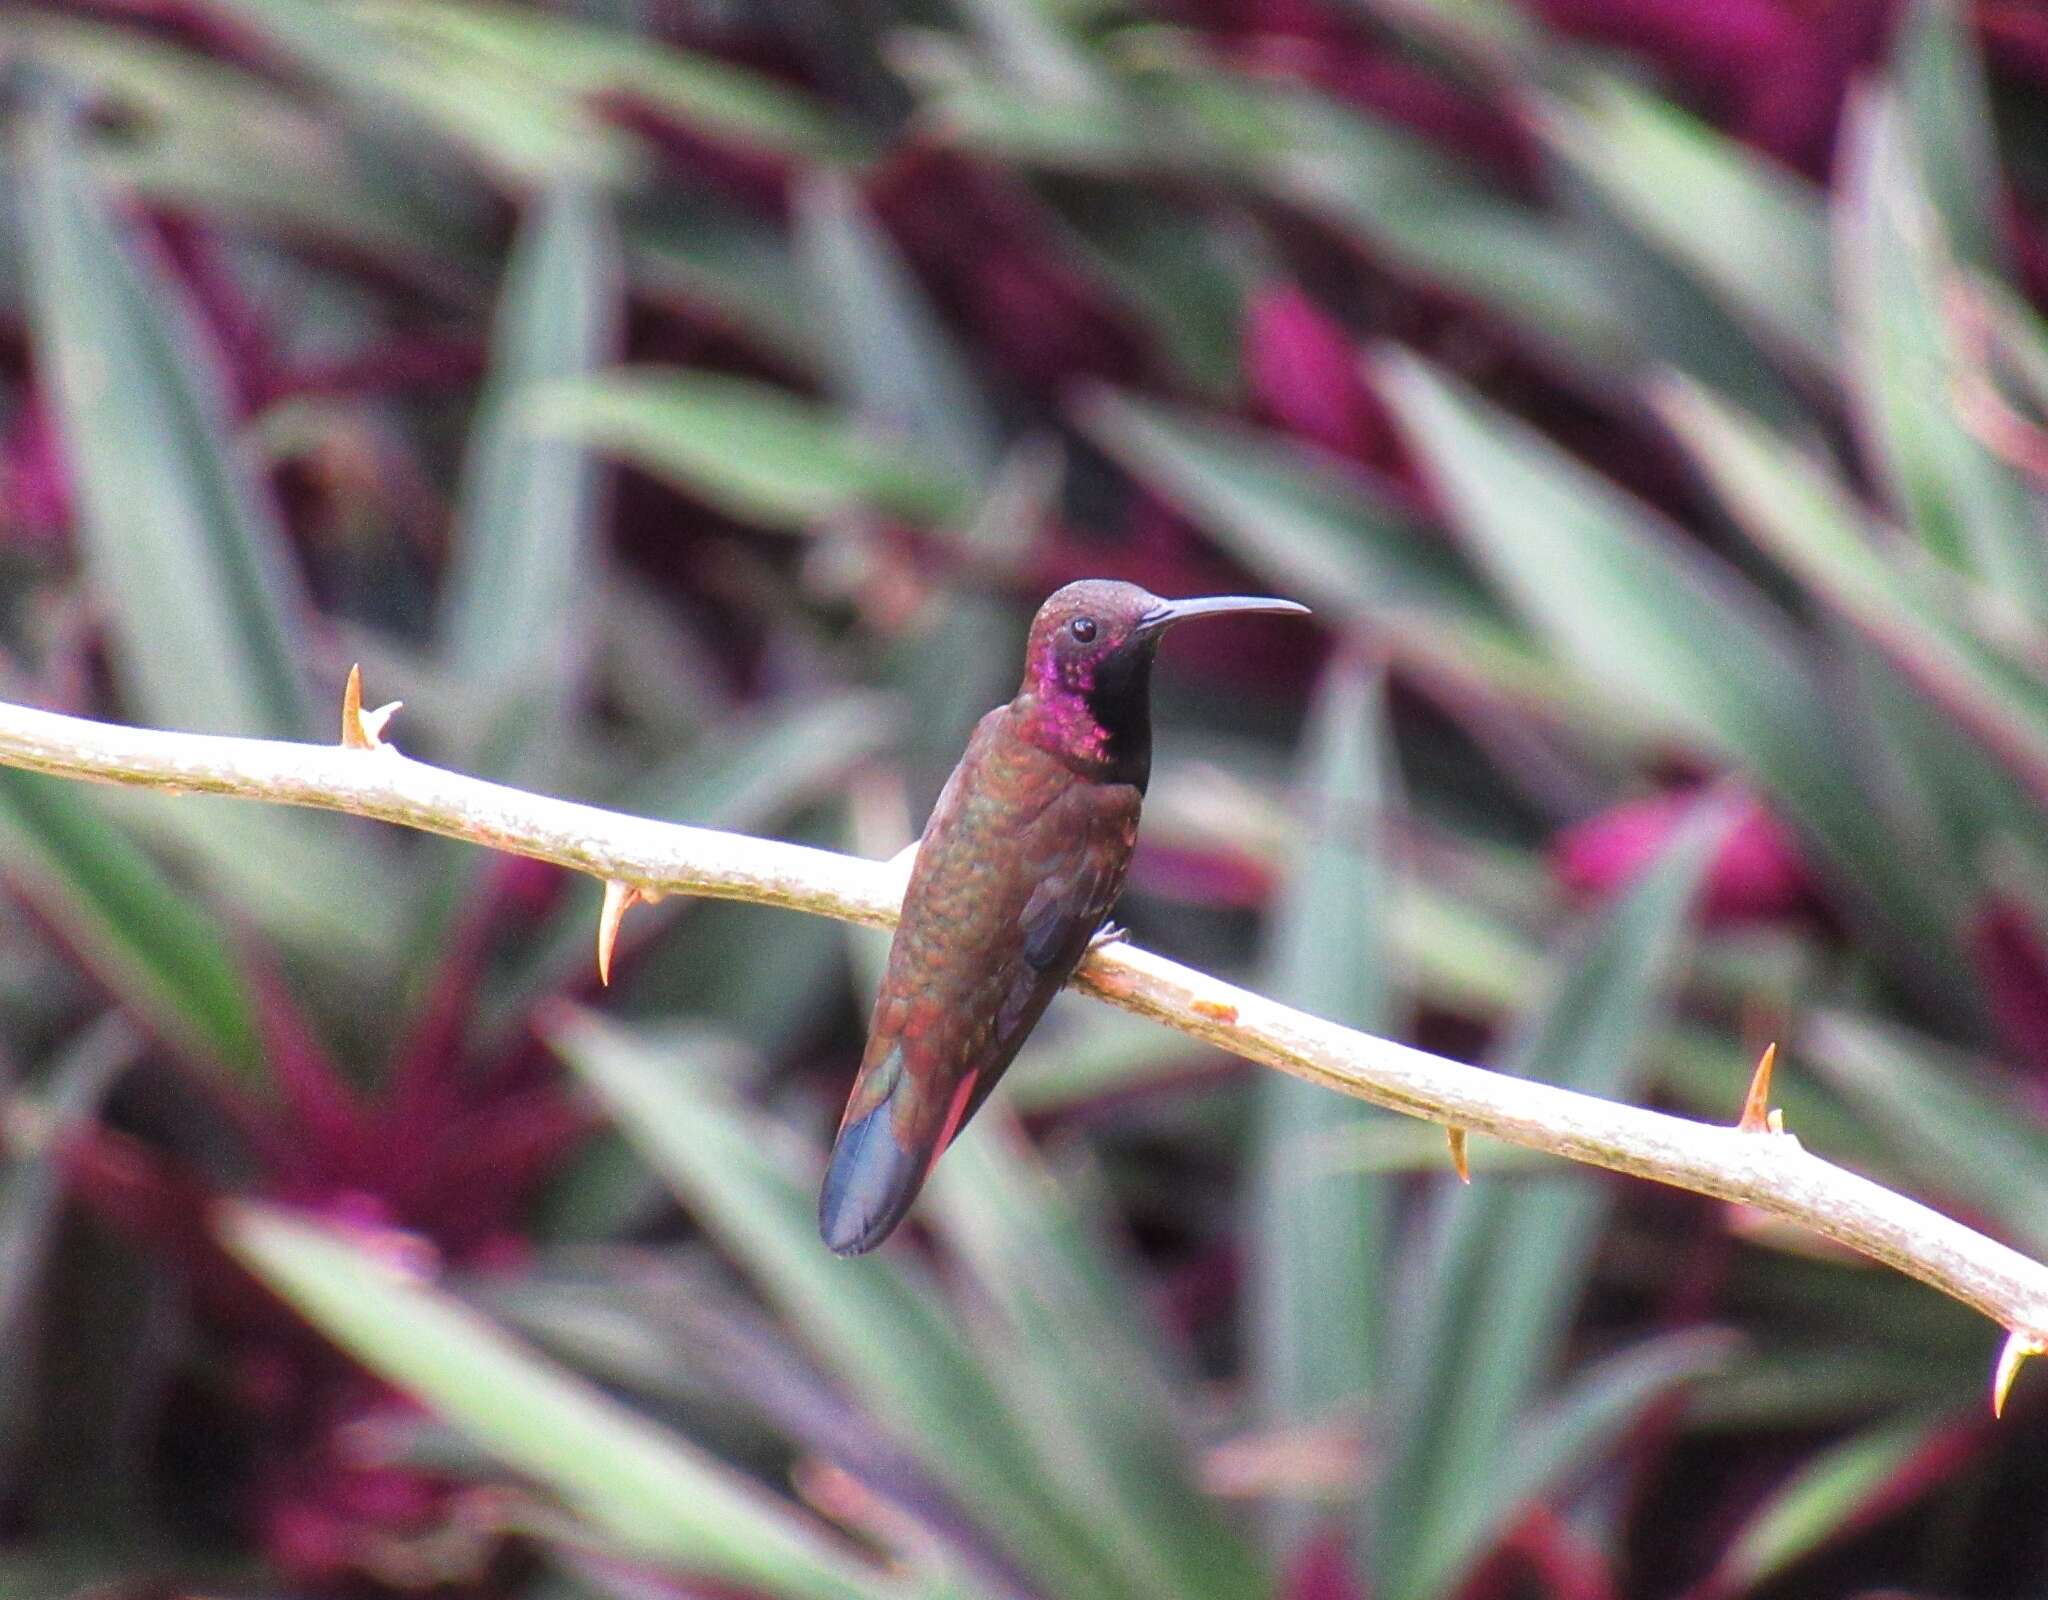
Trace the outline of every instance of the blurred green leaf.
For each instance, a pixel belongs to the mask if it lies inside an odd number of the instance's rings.
[[[1094,393],[1080,414],[1091,438],[1203,527],[1238,558],[1316,608],[1381,632],[1400,656],[1457,681],[1478,679],[1497,691],[1537,699],[1554,698],[1565,692],[1455,553],[1324,459],[1282,437],[1106,390]]]
[[[1238,398],[1245,296],[1257,256],[1251,229],[1234,218],[1193,213],[1183,202],[1129,186],[1103,191],[1092,185],[1069,185],[1084,192],[1051,195],[1078,263],[1108,286],[1127,305],[1190,390],[1215,403],[1228,404]]]
[[[242,1074],[258,1071],[261,1059],[253,1012],[224,932],[193,897],[171,882],[125,834],[107,822],[93,795],[75,783],[10,768],[0,768],[0,831],[8,881],[62,933],[70,948],[119,1001],[181,1048]]]
[[[1787,1354],[1757,1350],[1703,1378],[1688,1392],[1684,1423],[1689,1432],[1731,1434],[1758,1429],[1778,1430],[1841,1427],[1915,1403],[1936,1388],[1958,1393],[1982,1383],[1984,1360],[1979,1352],[1964,1350],[1958,1340],[1948,1362],[1933,1361],[1918,1350],[1847,1351],[1834,1345]]]
[[[1942,929],[1960,928],[1975,911],[1977,862],[2007,839],[2032,836],[2040,826],[2041,804],[2024,762],[1999,757],[2001,734],[1987,740],[1977,730],[2000,726],[1999,688],[1980,684],[1974,714],[1958,718],[1956,677],[1967,679],[1976,644],[1943,620],[1946,598],[1916,582],[1907,560],[1930,585],[1941,570],[1905,551],[1896,537],[1874,525],[1844,486],[1729,408],[1708,406],[1695,391],[1681,389],[1665,403],[1679,436],[1727,460],[1727,495],[1753,531],[1776,549],[1781,531],[1795,553],[1788,561],[1820,597],[1834,601],[1852,622],[1827,629],[1833,680],[1830,686],[1847,759],[1861,778],[1874,837],[1890,839],[1894,857],[1914,863],[1913,894]],[[1963,971],[1948,934],[1948,953],[1908,940],[1897,953],[1935,987],[1955,991]],[[1811,504],[1779,530],[1775,519],[1807,493]],[[1897,571],[1886,560],[1890,550],[1900,553]]]
[[[1770,338],[1821,372],[1831,371],[1838,359],[1825,220],[1820,199],[1805,183],[1668,103],[1604,77],[1572,101],[1550,103],[1537,124],[1549,145],[1653,242],[1693,272]]]
[[[1797,385],[1773,342],[1703,278],[1648,237],[1611,194],[1567,162],[1552,162],[1549,175],[1560,207],[1577,220],[1604,285],[1635,326],[1641,348],[1639,371],[1669,366],[1734,399],[1782,429],[1817,431],[1813,405],[1825,397],[1811,385]],[[1633,372],[1625,380],[1631,387],[1639,380]]]
[[[2008,1236],[2032,1251],[2048,1250],[2048,1146],[2041,1137],[2039,1119],[2012,1095],[1994,1090],[1982,1063],[1907,1030],[1838,1011],[1822,1014],[1800,1033],[1798,1054],[1884,1136],[1893,1153],[1919,1183],[1965,1200],[1997,1219]]]
[[[971,373],[917,282],[848,180],[822,173],[809,179],[797,192],[795,243],[811,306],[825,318],[837,391],[864,423],[941,461],[946,469],[972,484],[986,478],[994,468],[999,443],[996,426]]]
[[[721,1029],[766,1059],[782,1059],[833,1024],[843,1005],[843,938],[839,927],[823,919],[791,916],[781,909],[734,902],[707,902],[690,909],[665,937],[658,938],[638,957],[621,984],[620,1009],[630,1016],[703,1013],[715,1018]],[[837,840],[821,811],[788,831],[792,842],[825,846]]]
[[[1351,9],[1369,14],[1394,29],[1411,33],[1426,42],[1452,44],[1483,60],[1535,51],[1543,41],[1542,24],[1509,0],[1346,0]]]
[[[1810,1255],[1797,1251],[1752,1251],[1738,1256],[1728,1283],[1729,1308],[1757,1325],[1787,1330],[1786,1352],[1833,1351],[1852,1359],[1882,1356],[1919,1361],[1925,1374],[1939,1374],[1932,1398],[1948,1407],[1961,1393],[1975,1409],[1994,1339],[1980,1312],[1946,1296],[1927,1292],[1857,1255]],[[1868,1158],[1873,1168],[1885,1165],[1886,1157],[1875,1153]],[[1796,1070],[1780,1080],[1790,1084],[1805,1074]]]
[[[1390,1600],[1416,1600],[1444,1592],[1535,1485],[1501,1467],[1520,1453],[1512,1445],[1521,1416],[1557,1362],[1571,1313],[1584,1288],[1613,1190],[1582,1172],[1439,1193],[1427,1255],[1412,1279],[1422,1285],[1419,1301],[1392,1330],[1393,1347],[1381,1392],[1388,1397],[1390,1454],[1374,1500],[1370,1549]],[[1559,961],[1549,994],[1521,1020],[1502,1060],[1502,1070],[1610,1098],[1627,1098],[1642,1076],[1645,1040],[1662,1009],[1700,883],[1734,818],[1728,805],[1702,804],[1648,871]],[[1563,1438],[1582,1444],[1611,1432],[1613,1419],[1597,1405],[1569,1426]],[[1561,1442],[1548,1458],[1554,1468],[1567,1459]]]
[[[1742,1594],[1780,1577],[1788,1568],[1854,1529],[1859,1519],[1914,1458],[1924,1452],[1952,1424],[1942,1419],[1910,1417],[1871,1426],[1810,1458],[1755,1511],[1734,1538],[1709,1581],[1717,1593]]]
[[[1102,389],[1092,394],[1080,416],[1092,439],[1278,580],[1319,605],[1362,616],[1408,604],[1484,616],[1489,608],[1484,591],[1456,558],[1407,517],[1375,496],[1355,475],[1284,436],[1166,406],[1135,396]]]
[[[1871,786],[1873,815],[1921,867],[1945,917],[1958,927],[1971,911],[1966,876],[1957,872],[1963,862],[1975,860],[1996,834],[2001,816],[2029,815],[2033,808],[2021,787],[1866,639],[1847,627],[1837,629],[1842,701],[1865,744],[1862,768],[1878,776]]]
[[[1442,1536],[1449,1549],[1477,1553],[1518,1509],[1545,1492],[1561,1476],[1598,1456],[1640,1422],[1647,1408],[1676,1386],[1702,1378],[1727,1364],[1734,1340],[1714,1332],[1690,1331],[1649,1339],[1625,1352],[1586,1366],[1558,1398],[1527,1416],[1501,1450],[1485,1493],[1462,1501]],[[1460,1568],[1448,1561],[1434,1566],[1417,1594],[1444,1594]]]
[[[493,331],[490,373],[469,435],[441,602],[441,647],[451,671],[470,690],[475,725],[471,755],[487,749],[497,770],[517,772],[523,764],[517,752],[562,737],[561,720],[580,677],[578,654],[587,647],[595,584],[597,471],[579,444],[534,435],[524,413],[527,397],[540,386],[586,376],[612,357],[617,337],[617,263],[602,204],[586,189],[551,190],[530,205],[509,262]]]
[[[1175,127],[1221,149],[1223,164],[1356,236],[1368,251],[1398,268],[1492,309],[1570,362],[1597,366],[1628,361],[1636,336],[1608,295],[1585,244],[1569,223],[1487,188],[1427,141],[1321,95],[1243,75],[1178,64],[1147,85],[1169,111]]]
[[[219,796],[188,794],[167,805],[161,792],[117,789],[97,798],[106,820],[163,855],[172,866],[203,883],[222,902],[223,910],[325,967],[361,977],[390,957],[392,922],[402,918],[411,886],[403,864],[370,823],[342,822]]]
[[[107,106],[119,106],[138,123],[128,137],[96,139],[90,151],[93,164],[155,201],[200,214],[224,217],[409,260],[459,246],[448,221],[407,205],[317,112],[254,73],[120,27],[69,17],[14,16],[9,19],[10,42],[21,42],[36,59]]]
[[[294,1217],[283,1209],[243,1202],[223,1211],[222,1241],[249,1269],[358,1361],[432,1408],[514,1467],[547,1483],[593,1524],[640,1555],[675,1567],[759,1586],[772,1595],[842,1600],[899,1593],[803,1512],[636,1416],[592,1386],[554,1366],[454,1298],[339,1230]]]
[[[1096,176],[1217,178],[1288,202],[1323,219],[1405,274],[1438,284],[1505,317],[1568,362],[1598,366],[1626,362],[1634,351],[1634,331],[1604,291],[1594,260],[1569,224],[1475,180],[1450,156],[1416,135],[1284,80],[1215,68],[1203,50],[1173,29],[1131,29],[1115,88],[1081,105],[1010,80],[937,36],[923,37],[904,65],[926,85],[932,132],[985,157]]]
[[[1839,870],[1891,918],[1901,944],[1923,953],[1952,950],[1949,926],[1927,903],[1927,892],[1872,824],[1868,800],[1841,746],[1839,722],[1809,657],[1787,623],[1735,571],[1678,535],[1661,517],[1533,432],[1410,357],[1390,363],[1388,388],[1423,465],[1476,558],[1564,661],[1576,667],[1590,699],[1622,701],[1632,712],[1706,748],[1741,761],[1769,788]]]
[[[1063,996],[1034,1030],[1004,1080],[1004,1094],[1021,1114],[1052,1112],[1186,1077],[1190,1071],[1215,1073],[1226,1059],[1213,1049],[1139,1018],[1097,1006],[1067,1006]]]
[[[271,520],[256,482],[231,446],[226,405],[177,285],[130,251],[107,203],[83,168],[63,120],[54,111],[32,118],[19,137],[29,261],[31,334],[40,367],[48,376],[80,514],[78,531],[99,594],[110,608],[114,664],[133,710],[160,727],[251,735],[298,737],[310,726],[294,657],[302,609],[282,533]]]
[[[635,291],[659,304],[673,301],[724,326],[795,371],[808,374],[823,367],[820,332],[803,302],[803,278],[780,228],[696,196],[655,218],[628,218],[624,230]]]
[[[1564,660],[1576,665],[1592,694],[1624,697],[1670,730],[1734,752],[1769,739],[1789,746],[1821,727],[1820,708],[1803,693],[1807,676],[1790,629],[1736,575],[1684,543],[1652,512],[1515,420],[1454,385],[1418,359],[1402,356],[1390,363],[1387,387],[1412,441],[1473,555]]]
[[[1016,1122],[992,1106],[954,1144],[932,1175],[928,1204],[942,1234],[967,1262],[979,1291],[996,1307],[1006,1334],[995,1357],[1041,1452],[1042,1469],[1080,1509],[1125,1574],[1127,1591],[1168,1600],[1228,1599],[1267,1592],[1271,1579],[1197,1486],[1192,1441],[1178,1420],[1179,1398],[1156,1352],[1163,1331],[1140,1322],[1136,1286],[1098,1240],[1084,1210],[1068,1199],[1076,1185],[1035,1161]]]
[[[359,117],[375,122],[397,115],[412,126],[440,134],[505,182],[520,184],[621,182],[635,174],[640,155],[631,140],[583,103],[577,86],[566,73],[410,38],[376,7],[351,0],[209,0],[299,67],[352,102]]]
[[[1916,140],[1894,101],[1866,98],[1845,128],[1846,176],[1839,223],[1843,289],[1856,413],[1906,522],[1934,555],[1972,570],[2017,614],[2039,617],[2048,603],[2048,558],[2030,489],[2009,465],[1990,452],[1960,418],[1953,391],[1949,296],[1955,292],[1959,272],[1923,183]]]
[[[1681,383],[1664,395],[1662,410],[1747,532],[1800,577],[1818,597],[1864,631],[1902,673],[2041,796],[2048,796],[2048,700],[2030,672],[1969,631],[1930,570],[1908,566],[1894,536],[1874,526],[1845,488],[1817,462],[1707,395]]]
[[[888,696],[859,690],[796,695],[709,733],[686,753],[646,769],[617,791],[620,808],[667,821],[745,832],[769,831],[800,805],[836,790],[848,769],[895,737],[900,712]]]
[[[737,517],[773,528],[802,532],[823,517],[864,506],[924,523],[943,523],[966,514],[969,488],[923,453],[873,437],[834,410],[759,382],[698,372],[627,368],[580,383],[550,386],[537,395],[530,415],[537,431],[575,438],[631,461]]]
[[[1030,88],[1037,95],[1067,104],[1077,117],[1087,117],[1092,102],[1099,103],[1108,92],[1096,55],[1084,47],[1072,26],[1073,19],[1059,15],[1060,6],[1036,0],[955,0],[956,9],[986,44],[992,58],[1007,79]]]
[[[1035,535],[1055,517],[1065,462],[1055,446],[1042,439],[1022,442],[1000,463],[972,518],[953,535],[964,570],[954,580],[935,585],[918,612],[888,648],[880,673],[905,706],[899,743],[913,811],[928,810],[983,715],[1014,693],[1030,618],[1004,595],[990,592],[982,574],[1025,566]]]
[[[1383,1347],[1391,1196],[1377,1178],[1317,1161],[1315,1152],[1389,1116],[1381,1109],[1282,1074],[1261,1074],[1251,1182],[1252,1222],[1246,1341],[1257,1426],[1273,1433],[1364,1421]],[[1342,655],[1328,669],[1312,710],[1297,771],[1306,814],[1268,934],[1264,992],[1316,1015],[1373,1033],[1391,1029],[1398,1003],[1388,870],[1382,854],[1395,800],[1395,778],[1388,772],[1381,684],[1362,660]],[[1284,1549],[1296,1543],[1306,1526],[1302,1506],[1277,1507],[1274,1529]]]
[[[618,1029],[581,1014],[556,1029],[551,1041],[687,1206],[883,1425],[969,1507],[1001,1507],[1000,1525],[985,1530],[1057,1594],[1114,1597],[1127,1591],[1059,1505],[1069,1488],[1046,1474],[994,1377],[976,1362],[930,1283],[900,1251],[843,1261],[828,1253],[818,1236],[814,1185],[821,1169],[773,1125],[747,1115],[712,1085],[684,1078],[670,1063]]]
[[[865,138],[819,100],[787,84],[705,54],[683,50],[661,39],[584,25],[522,7],[447,3],[442,0],[371,0],[359,8],[365,22],[435,62],[448,76],[523,81],[591,99],[630,98],[745,150],[812,159],[849,159],[864,152]]]
[[[1970,269],[1997,273],[2007,260],[1998,205],[2000,189],[1991,105],[1968,7],[1959,0],[1911,0],[1895,36],[1892,76],[1903,124],[1913,130],[1927,197],[1955,256]]]
[[[1127,176],[1131,168],[1200,166],[1197,153],[1181,146],[1148,144],[1145,118],[1118,85],[1096,83],[1087,101],[1006,74],[992,52],[981,50],[954,34],[934,29],[905,34],[896,53],[896,64],[918,91],[923,123],[935,140],[985,157],[1045,166],[1057,171]]]
[[[141,1043],[125,1022],[110,1015],[89,1026],[67,1044],[51,1067],[30,1112],[20,1097],[20,1085],[0,1084],[14,1098],[0,1122],[0,1339],[12,1354],[0,1376],[0,1466],[12,1474],[22,1467],[19,1451],[32,1439],[24,1414],[36,1365],[37,1329],[31,1312],[62,1196],[61,1154],[67,1140],[83,1125],[92,1121],[113,1081],[140,1053]]]

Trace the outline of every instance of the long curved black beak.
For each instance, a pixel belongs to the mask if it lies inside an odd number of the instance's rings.
[[[1133,631],[1134,635],[1141,637],[1156,634],[1177,623],[1199,617],[1239,613],[1252,613],[1309,615],[1309,608],[1296,602],[1271,597],[1218,596],[1164,601],[1145,612],[1139,619]]]

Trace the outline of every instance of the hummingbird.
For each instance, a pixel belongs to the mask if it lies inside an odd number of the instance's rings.
[[[1307,607],[1282,599],[1235,596],[1166,600],[1123,581],[1083,580],[1060,588],[1043,603],[1031,625],[1022,682],[1014,699],[983,716],[930,814],[917,849],[860,1066],[835,1140],[820,1198],[820,1230],[827,1247],[847,1257],[879,1246],[902,1220],[940,1155],[997,1084],[1030,1031],[1097,938],[1123,886],[1135,844],[1151,760],[1150,675],[1164,631],[1194,618],[1240,613],[1306,614]]]

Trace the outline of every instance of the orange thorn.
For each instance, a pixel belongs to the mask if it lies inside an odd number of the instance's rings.
[[[372,747],[361,723],[362,699],[361,673],[359,664],[352,664],[345,685],[341,718],[341,744],[346,748],[367,749]]]
[[[1450,1125],[1446,1130],[1452,1164],[1461,1182],[1469,1186],[1472,1180],[1468,1161],[1467,1142],[1467,1129]]]
[[[598,934],[598,963],[601,981],[609,986],[611,957],[617,934],[625,913],[637,905],[655,905],[665,897],[662,891],[643,885],[637,885],[615,880],[606,880]]]
[[[2021,1364],[2028,1358],[2048,1351],[2048,1339],[2014,1328],[2008,1334],[1994,1372],[1992,1400],[1994,1418],[2001,1418],[2008,1395]]]
[[[367,712],[362,708],[362,691],[360,665],[352,665],[344,690],[341,723],[341,744],[345,749],[374,750],[382,747],[382,732],[389,719],[404,703],[395,701]]]
[[[1783,1132],[1782,1115],[1770,1109],[1768,1104],[1777,1046],[1773,1043],[1766,1047],[1755,1070],[1737,1127],[1743,1132]]]
[[[612,954],[620,924],[626,911],[649,898],[639,886],[616,880],[606,879],[597,933],[597,965],[601,981],[605,986],[609,985]]]

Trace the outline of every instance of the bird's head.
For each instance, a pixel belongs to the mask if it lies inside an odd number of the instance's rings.
[[[1151,667],[1159,641],[1168,627],[1190,618],[1240,612],[1306,614],[1308,608],[1287,600],[1239,596],[1166,600],[1134,584],[1107,580],[1084,580],[1066,585],[1046,600],[1033,620],[1017,706],[1024,715],[1026,736],[1091,775],[1144,785],[1150,754],[1149,689]]]

